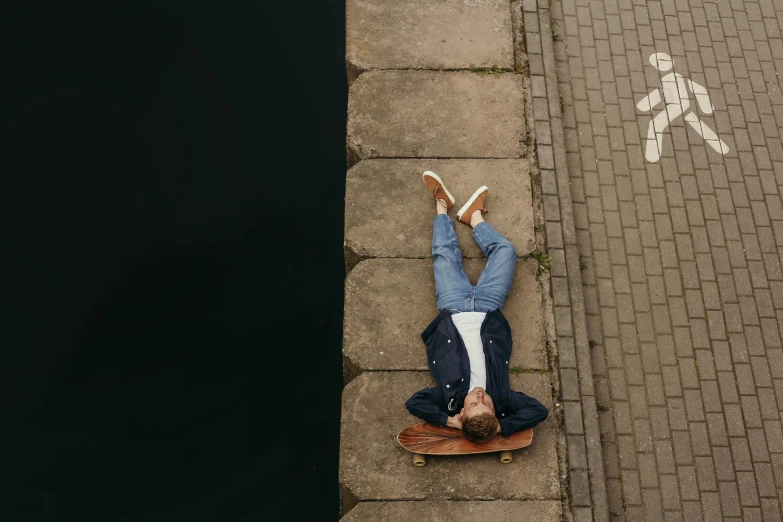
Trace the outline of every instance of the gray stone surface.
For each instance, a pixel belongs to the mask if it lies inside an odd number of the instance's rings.
[[[392,499],[419,500],[536,500],[560,499],[555,433],[556,423],[552,415],[535,429],[532,446],[514,452],[514,461],[506,465],[500,463],[497,454],[428,457],[426,467],[413,467],[412,455],[398,444],[396,436],[404,428],[419,421],[404,408],[404,401],[421,388],[435,384],[428,372],[366,372],[344,387],[342,405],[340,463],[340,484],[343,491],[343,508],[347,512],[355,502]],[[552,403],[549,374],[525,373],[510,376],[512,389],[522,391],[538,399],[551,410]]]
[[[360,262],[346,279],[343,351],[344,365],[344,378],[347,382],[363,370],[427,370],[425,346],[419,335],[437,315],[432,259],[371,259]],[[546,351],[542,321],[540,286],[535,277],[537,261],[529,259],[519,259],[513,284],[502,310],[511,327],[514,344],[509,366],[538,369],[547,367]],[[462,263],[471,282],[475,284],[485,265],[484,260],[472,259]]]
[[[371,71],[361,75],[349,88],[347,135],[349,158],[352,162],[371,157],[514,158],[521,156],[524,139],[524,117],[522,76],[511,73],[481,76],[468,71],[452,72],[417,71]]]
[[[487,185],[490,190],[484,205],[489,209],[485,219],[514,244],[519,257],[534,251],[534,225],[528,162],[522,159],[475,160],[373,159],[360,162],[348,171],[346,184],[345,211],[345,241],[349,258],[374,257],[431,257],[432,221],[435,216],[435,204],[422,179],[422,173],[426,170],[434,171],[440,176],[457,201],[449,215],[457,222],[457,212],[479,186]],[[473,239],[470,226],[456,222],[456,229],[464,257],[481,258],[483,253]]]
[[[348,70],[355,73],[369,69],[449,69],[489,67],[513,68],[513,55],[510,11],[508,2],[438,0],[423,2],[419,0],[347,0],[346,5],[346,50]]]
[[[400,501],[396,502],[372,502],[360,503],[340,520],[347,522],[411,522],[416,521],[439,522],[474,522],[478,521],[495,522],[527,521],[544,522],[559,522],[561,508],[559,502],[551,501],[496,501],[492,502],[480,501]]]

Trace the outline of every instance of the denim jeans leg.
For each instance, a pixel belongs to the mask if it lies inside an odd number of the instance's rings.
[[[455,230],[455,224],[452,218],[445,214],[440,214],[435,217],[433,225],[432,250],[436,292],[438,310],[450,310],[454,312],[472,311],[474,289],[469,280],[462,265],[462,256]]]
[[[486,266],[477,283],[475,294],[475,310],[481,312],[486,312],[497,309],[502,308],[506,298],[512,285],[517,258],[515,249],[512,243],[498,232],[488,222],[481,222],[473,230],[473,236],[477,243],[484,253],[487,259]]]

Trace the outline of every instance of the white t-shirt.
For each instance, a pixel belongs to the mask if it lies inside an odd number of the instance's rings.
[[[468,353],[470,365],[470,371],[469,392],[478,386],[486,390],[486,361],[480,336],[480,329],[485,317],[486,313],[478,312],[462,312],[451,315],[451,317],[464,342]]]

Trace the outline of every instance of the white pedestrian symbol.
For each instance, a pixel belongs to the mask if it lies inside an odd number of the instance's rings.
[[[665,106],[663,110],[652,118],[649,124],[645,154],[646,159],[651,162],[657,162],[660,158],[662,149],[663,133],[672,121],[684,114],[685,121],[717,152],[724,154],[729,153],[729,147],[717,135],[714,131],[699,119],[694,111],[687,112],[691,105],[689,92],[692,92],[701,111],[707,114],[713,113],[714,108],[711,102],[706,88],[674,71],[662,77],[662,89],[656,89],[644,98],[636,106],[641,111],[650,112],[663,101]],[[672,70],[674,65],[672,58],[668,54],[655,52],[649,58],[650,64],[663,72]]]

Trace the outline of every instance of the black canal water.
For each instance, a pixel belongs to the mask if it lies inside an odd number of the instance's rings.
[[[297,520],[337,520],[338,509],[337,465],[341,379],[340,358],[344,273],[342,259],[346,90],[344,68],[344,0],[297,2],[220,2],[163,0],[44,2],[31,1],[7,4],[0,20],[0,172],[2,176],[2,326],[0,387],[2,459],[0,466],[0,521],[143,522]]]

